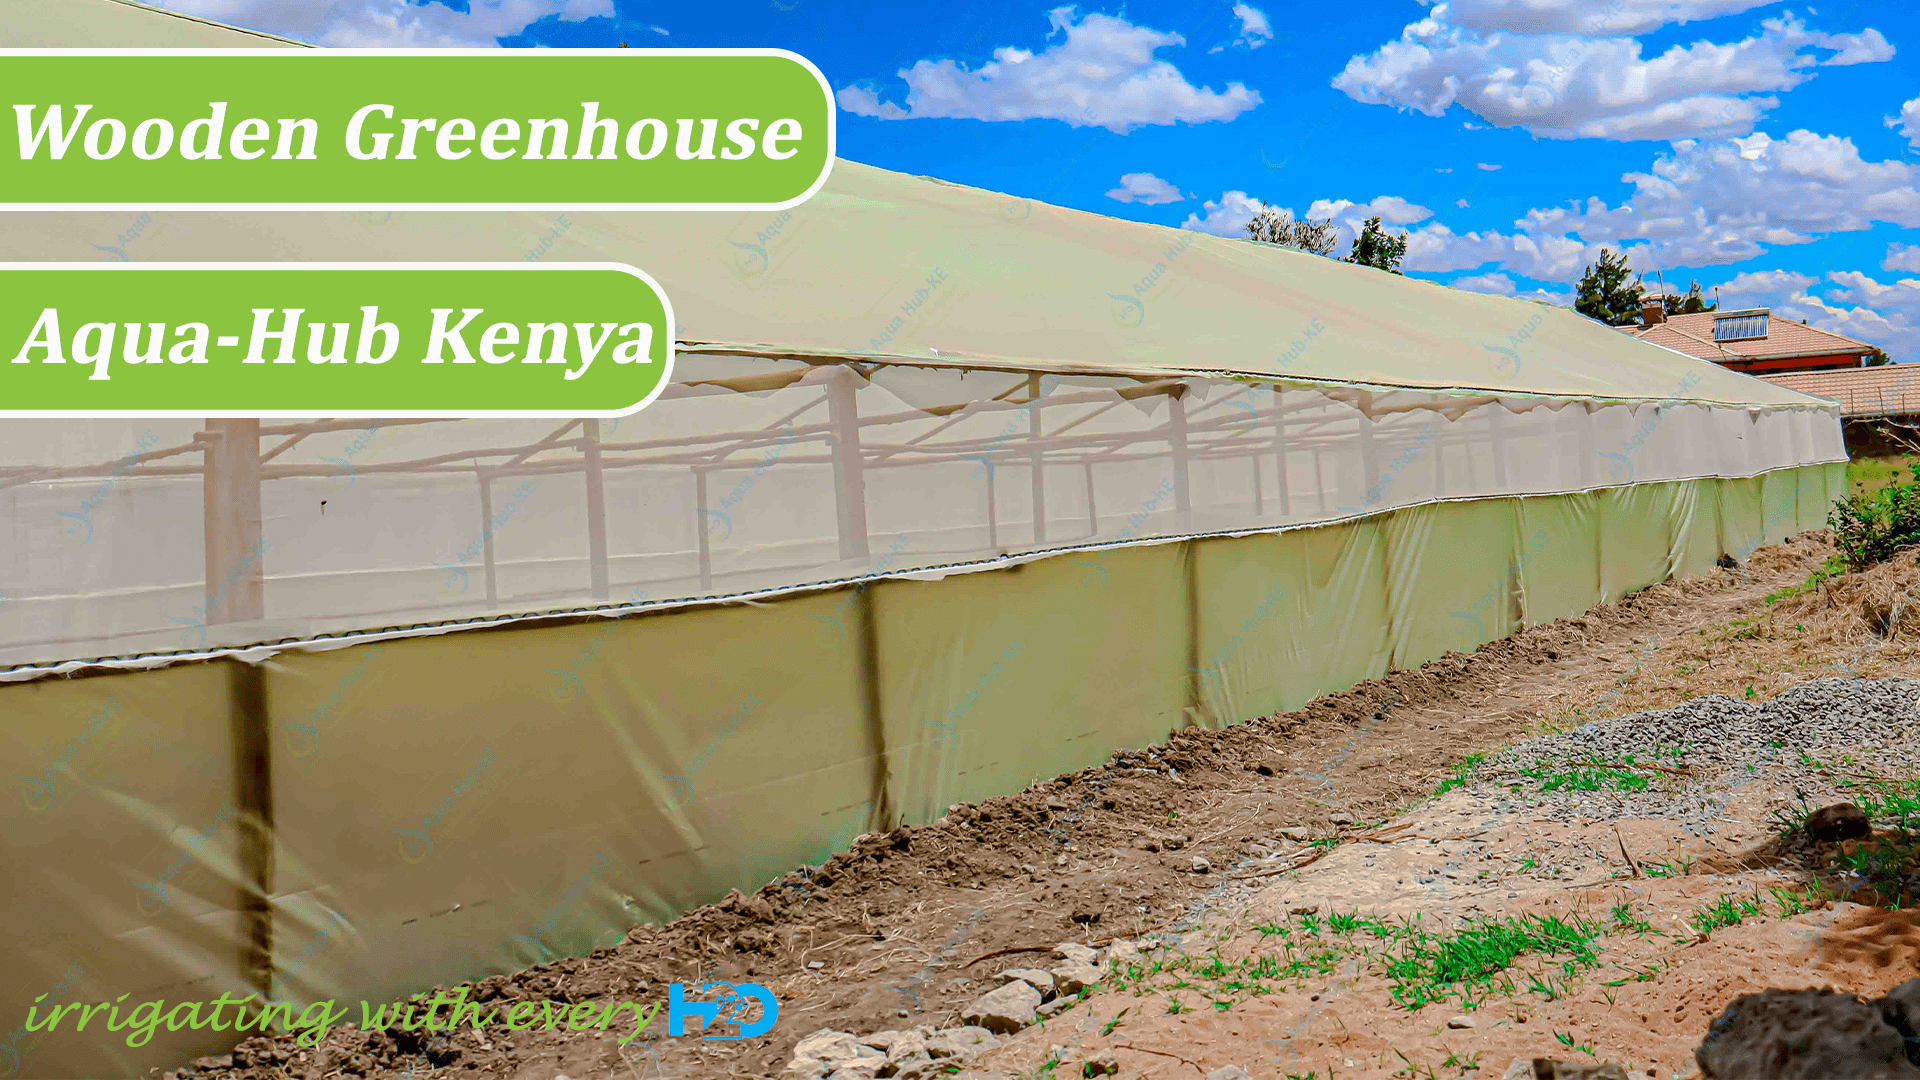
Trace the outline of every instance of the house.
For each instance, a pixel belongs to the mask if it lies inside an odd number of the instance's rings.
[[[1792,320],[1773,317],[1767,308],[1667,315],[1657,297],[1643,305],[1641,324],[1618,328],[1625,334],[1748,374],[1762,375],[1861,367],[1876,350],[1874,346]]]

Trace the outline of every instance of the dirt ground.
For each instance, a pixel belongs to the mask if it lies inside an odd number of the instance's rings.
[[[1152,951],[1080,1003],[968,1063],[961,1077],[1079,1077],[1080,1059],[1110,1050],[1123,1078],[1195,1076],[1236,1064],[1259,1080],[1375,1076],[1500,1077],[1514,1056],[1621,1062],[1661,1078],[1693,1073],[1692,1049],[1729,998],[1769,986],[1825,985],[1876,995],[1920,972],[1920,921],[1819,872],[1818,860],[1782,840],[1770,819],[1805,780],[1768,774],[1727,793],[1712,832],[1657,818],[1546,818],[1490,809],[1497,795],[1462,763],[1539,735],[1714,693],[1759,702],[1812,678],[1920,675],[1920,604],[1903,606],[1920,581],[1912,553],[1866,572],[1806,585],[1832,552],[1824,530],[1757,552],[1747,566],[1664,583],[1606,606],[1221,732],[1197,730],[919,826],[858,840],[851,851],[660,927],[636,927],[621,946],[478,983],[471,999],[658,999],[669,982],[756,981],[779,995],[779,1024],[766,1038],[729,1042],[664,1037],[664,1012],[646,1037],[621,1048],[607,1032],[463,1032],[431,1038],[334,1030],[316,1051],[265,1039],[177,1072],[186,1078],[509,1077],[519,1080],[778,1077],[798,1040],[825,1027],[853,1033],[955,1023],[961,1006],[998,985],[995,973],[1037,961],[1057,941],[1137,940]],[[1519,956],[1486,981],[1422,982],[1391,970],[1464,916],[1514,928],[1579,925],[1592,960],[1536,951]],[[1679,787],[1693,782],[1679,757],[1639,772]]]

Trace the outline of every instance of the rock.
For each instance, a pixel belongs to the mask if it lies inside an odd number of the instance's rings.
[[[1354,824],[1354,820],[1350,815],[1343,813],[1336,813],[1329,818],[1329,821],[1336,826],[1345,826]]]
[[[930,1056],[934,1058],[964,1057],[998,1046],[1000,1042],[992,1032],[982,1027],[964,1026],[957,1028],[939,1030],[925,1036],[925,1045]]]
[[[1238,1066],[1225,1066],[1207,1074],[1206,1080],[1252,1080],[1251,1075],[1244,1069]]]
[[[1016,979],[980,997],[962,1010],[962,1018],[965,1023],[983,1028],[998,1034],[1012,1034],[1033,1023],[1043,999],[1040,991],[1024,981]]]
[[[1055,992],[1055,980],[1051,973],[1040,969],[1020,968],[1002,971],[995,977],[1001,980],[1018,980],[1026,982],[1042,993],[1043,997]]]
[[[886,1049],[888,1060],[898,1065],[917,1057],[929,1057],[925,1037],[916,1032],[898,1032]]]
[[[883,1057],[875,1059],[864,1059],[842,1063],[830,1075],[830,1080],[876,1080],[889,1063]]]
[[[857,1039],[861,1044],[887,1053],[897,1039],[905,1035],[910,1035],[915,1033],[896,1030],[882,1030]]]
[[[1039,1016],[1044,1019],[1049,1019],[1077,1003],[1079,999],[1075,996],[1058,996],[1041,1005],[1037,1011]]]
[[[1905,1037],[1908,1060],[1920,1067],[1920,1029],[1920,977],[1902,984],[1891,991],[1879,1003],[1885,1021]]]
[[[1190,868],[1192,873],[1201,874],[1209,873],[1212,869],[1210,861],[1202,857],[1196,856],[1192,858]]]
[[[1082,1077],[1117,1076],[1120,1068],[1115,1053],[1110,1050],[1102,1050],[1085,1059],[1081,1071]]]
[[[1103,966],[1109,970],[1123,970],[1127,965],[1140,961],[1143,951],[1136,942],[1116,940],[1104,951]]]
[[[1462,1014],[1449,1017],[1446,1022],[1446,1026],[1450,1029],[1472,1029],[1476,1027],[1475,1021],[1469,1016]]]
[[[885,1054],[864,1044],[851,1034],[827,1029],[823,1029],[799,1041],[793,1052],[794,1059],[813,1059],[825,1063],[830,1069],[837,1068],[844,1062],[866,1059],[885,1061]]]
[[[1861,809],[1850,803],[1840,803],[1813,811],[1808,817],[1804,826],[1805,833],[1812,839],[1819,842],[1835,842],[1867,836],[1871,833],[1870,820]]]
[[[1533,1080],[1627,1080],[1626,1073],[1622,1066],[1613,1063],[1595,1064],[1581,1064],[1542,1058],[1536,1058],[1526,1062],[1529,1071],[1519,1074],[1523,1078],[1529,1077]],[[1509,1076],[1513,1071],[1513,1067],[1509,1066]]]
[[[781,1076],[781,1080],[823,1080],[828,1076],[829,1068],[825,1063],[813,1058],[797,1058],[786,1067]]]
[[[1064,942],[1055,946],[1054,955],[1060,959],[1093,965],[1098,956],[1098,951],[1091,947],[1082,944],[1070,942]]]
[[[951,1075],[945,1072],[946,1066],[923,1055],[898,1062],[892,1080],[930,1080]]]
[[[1278,830],[1278,836],[1284,839],[1298,843],[1308,842],[1312,837],[1311,831],[1303,827],[1288,827]]]
[[[1845,1076],[1853,1080],[1887,1080],[1920,1077],[1920,1071],[1909,1062],[1902,1033],[1889,1023],[1880,1002],[1866,1002],[1853,995],[1823,990],[1771,990],[1737,997],[1711,1022],[1707,1035],[1694,1054],[1704,1080],[1792,1080]]]
[[[1082,963],[1068,962],[1055,967],[1051,971],[1055,981],[1056,991],[1063,996],[1078,994],[1082,988],[1097,984],[1102,976],[1101,971],[1090,963]]]

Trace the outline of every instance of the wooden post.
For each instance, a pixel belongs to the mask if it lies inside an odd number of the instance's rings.
[[[478,479],[482,522],[484,577],[487,604],[490,608],[498,605],[496,562],[491,491],[492,475],[483,469],[477,469],[476,474]]]
[[[1182,530],[1191,531],[1192,523],[1187,428],[1184,400],[1185,386],[1179,386],[1169,393],[1170,421],[1170,442],[1173,470],[1175,507],[1180,516]]]
[[[1099,529],[1093,470],[1093,465],[1091,461],[1087,461],[1084,465],[1089,524],[1088,537],[1097,536]]]
[[[1277,492],[1283,517],[1291,517],[1291,512],[1287,456],[1288,452],[1285,432],[1287,423],[1284,413],[1284,393],[1279,386],[1274,386],[1275,430],[1273,442],[1277,468]]]
[[[997,554],[999,550],[997,531],[997,510],[996,501],[995,470],[991,462],[985,463],[986,475],[986,505],[988,529],[989,548]]]
[[[1564,407],[1573,411],[1573,422],[1579,459],[1579,484],[1582,490],[1591,489],[1595,483],[1595,438],[1593,413],[1584,405],[1576,403]],[[1750,439],[1746,445],[1753,445]]]
[[[831,438],[841,559],[865,562],[870,558],[867,513],[865,502],[863,459],[860,447],[859,419],[855,390],[856,372],[849,367],[838,366],[828,386],[829,421],[833,431]]]
[[[603,473],[599,441],[600,427],[598,419],[584,419],[583,424],[587,517],[591,592],[595,599],[604,600],[609,598],[609,575]]]
[[[1496,400],[1491,406],[1488,416],[1493,482],[1499,494],[1508,494],[1508,477],[1505,453],[1505,436],[1506,410],[1504,405]]]
[[[696,489],[696,521],[699,574],[702,592],[712,591],[712,573],[709,528],[714,519],[708,510],[708,479],[706,470],[696,466],[693,470]]]
[[[264,619],[264,546],[261,505],[258,419],[208,419],[202,437],[206,443],[203,488],[203,524],[205,563],[205,610],[203,622],[207,625]]]
[[[244,934],[239,957],[242,974],[248,984],[270,999],[273,988],[273,962],[274,812],[271,775],[271,737],[264,667],[228,659],[230,724],[238,849],[241,879],[237,884],[237,898]]]
[[[860,634],[858,667],[863,693],[863,709],[873,763],[870,783],[872,814],[871,822],[878,831],[886,831],[898,824],[891,791],[889,757],[885,732],[879,666],[879,645],[873,598],[875,582],[865,582],[855,587],[857,618]]]
[[[1362,488],[1356,502],[1363,513],[1368,512],[1371,498],[1379,480],[1379,476],[1373,417],[1366,412],[1366,407],[1371,405],[1371,395],[1363,393],[1360,405],[1356,406],[1359,411],[1359,445],[1362,461]]]
[[[1037,545],[1046,542],[1046,521],[1044,471],[1043,425],[1039,406],[1041,379],[1039,373],[1030,373],[1028,377],[1031,489],[1033,513],[1033,542]]]

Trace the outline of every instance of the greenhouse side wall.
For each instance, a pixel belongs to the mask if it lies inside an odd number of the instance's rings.
[[[276,999],[381,999],[610,945],[633,923],[660,920],[822,859],[871,828],[936,819],[953,803],[1005,794],[1195,723],[1213,727],[1297,707],[1319,695],[1592,606],[1816,526],[1845,487],[1842,462],[1735,479],[1662,482],[1573,494],[1432,503],[1327,526],[1109,548],[930,581],[897,579],[756,603],[401,639],[322,652],[283,651],[253,668],[234,660],[0,686],[0,748],[21,767],[21,795],[0,812],[0,846],[43,884],[0,897],[12,938],[0,1015],[24,1016],[28,1005],[135,997],[204,1000],[261,989],[249,969],[270,940]],[[162,1029],[138,1049],[119,1039],[14,1031],[0,1042],[0,1077],[118,1075],[225,1049],[227,1035]],[[246,761],[260,732],[271,736],[271,792],[250,791]],[[275,841],[270,860],[248,852],[253,823],[265,819]],[[262,881],[272,899],[270,915],[245,900]]]

